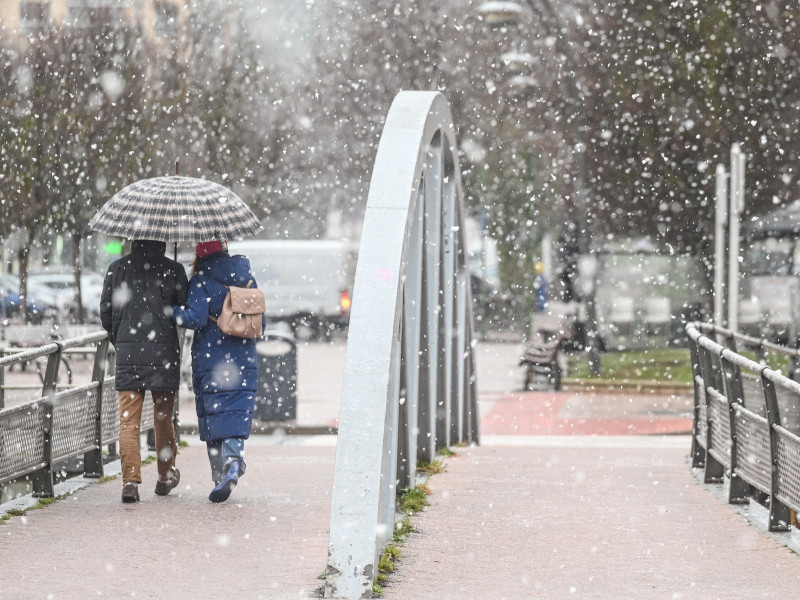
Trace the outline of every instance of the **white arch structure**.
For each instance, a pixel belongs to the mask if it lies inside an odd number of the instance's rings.
[[[472,335],[472,312],[461,183],[456,142],[449,105],[439,92],[404,91],[398,94],[391,105],[378,148],[369,191],[356,272],[341,402],[332,501],[328,566],[326,570],[325,597],[349,599],[371,597],[378,557],[394,530],[397,494],[414,486],[417,460],[431,462],[442,447],[463,442],[478,443],[477,400]]]

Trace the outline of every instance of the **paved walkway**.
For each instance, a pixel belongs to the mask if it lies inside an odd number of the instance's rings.
[[[302,438],[293,438],[290,445],[266,445],[261,437],[247,444],[247,472],[227,503],[213,504],[207,500],[212,485],[204,446],[197,440],[179,452],[178,463],[183,477],[180,486],[167,497],[154,496],[153,489],[157,475],[154,464],[143,468],[142,502],[133,505],[120,503],[121,484],[118,479],[86,487],[41,510],[28,511],[23,517],[13,517],[0,526],[0,578],[5,599],[145,598],[179,600],[195,600],[208,598],[255,599],[311,598],[322,583],[317,578],[326,566],[335,438],[312,438],[313,445],[304,445]]]
[[[696,481],[687,464],[688,436],[662,437],[543,437],[526,440],[530,445],[513,445],[522,441],[506,438],[503,446],[486,445],[459,451],[458,457],[447,460],[447,472],[430,478],[431,506],[413,518],[417,531],[404,542],[402,563],[386,584],[384,599],[447,600],[555,599],[724,600],[797,598],[800,587],[800,558],[762,528],[752,525]],[[763,521],[765,510],[750,506],[751,515]]]
[[[701,485],[688,467],[689,438],[685,435],[630,435],[645,433],[686,433],[691,401],[687,397],[631,394],[523,393],[515,391],[521,372],[516,366],[516,346],[479,344],[478,366],[483,444],[446,460],[447,472],[430,478],[431,505],[412,519],[417,530],[403,545],[404,558],[384,589],[386,599],[491,600],[528,598],[647,599],[693,599],[794,598],[800,585],[800,562],[786,544],[794,544],[794,534],[766,534],[764,510],[756,505],[744,509],[751,522],[714,495],[713,488]],[[65,599],[95,597],[182,598],[314,598],[326,562],[335,436],[294,436],[277,434],[252,437],[247,446],[248,471],[229,502],[217,506],[206,499],[211,485],[204,448],[193,436],[178,458],[183,482],[166,498],[153,495],[155,465],[145,467],[141,504],[122,505],[119,480],[84,487],[45,509],[9,519],[0,529],[0,573],[5,597]],[[337,415],[343,348],[319,345],[300,350],[299,423],[327,423]],[[304,369],[304,357],[314,357],[314,369]]]

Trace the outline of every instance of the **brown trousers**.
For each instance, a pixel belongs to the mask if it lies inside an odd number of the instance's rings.
[[[141,418],[145,395],[145,391],[119,391],[120,437],[119,442],[123,479],[123,483],[141,483],[141,459],[140,440]],[[159,480],[166,481],[171,468],[174,467],[177,447],[176,436],[172,419],[176,392],[165,392],[153,391],[151,393],[154,404],[154,426]]]

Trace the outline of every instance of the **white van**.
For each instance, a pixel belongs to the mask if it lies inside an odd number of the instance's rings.
[[[240,254],[248,257],[259,287],[263,290],[266,298],[266,314],[269,322],[287,322],[296,337],[316,339],[347,327],[350,313],[350,300],[355,270],[355,254],[348,243],[335,240],[247,240],[228,243],[230,255]]]

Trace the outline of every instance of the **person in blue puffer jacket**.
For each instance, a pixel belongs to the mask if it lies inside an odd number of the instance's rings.
[[[245,471],[244,442],[250,434],[258,387],[258,362],[255,339],[246,339],[224,334],[210,317],[219,317],[227,291],[227,286],[245,287],[249,281],[253,282],[251,287],[258,287],[247,258],[241,255],[229,256],[225,241],[198,242],[185,306],[173,306],[173,318],[178,326],[195,330],[191,352],[192,364],[192,380],[201,440],[206,442],[214,486],[209,498],[213,503],[226,501]]]

